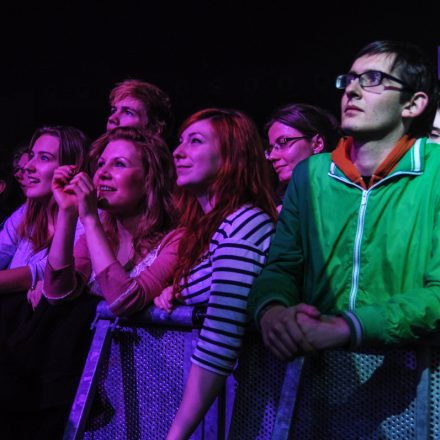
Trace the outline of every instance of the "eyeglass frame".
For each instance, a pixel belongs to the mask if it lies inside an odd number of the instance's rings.
[[[404,81],[389,74],[378,70],[368,70],[359,74],[354,72],[350,72],[346,74],[342,74],[337,76],[335,85],[337,89],[341,90],[345,90],[348,85],[354,80],[357,79],[359,80],[359,84],[362,89],[367,90],[372,87],[376,87],[382,84],[384,79],[390,79],[400,84],[404,87],[398,90],[412,92],[413,90]],[[362,84],[362,79],[363,75],[370,74],[372,73],[375,74],[379,74],[379,81],[377,84],[366,86]],[[350,81],[346,83],[344,87],[342,87],[339,85],[342,81],[347,79],[347,77],[351,77]]]
[[[266,159],[269,159],[270,155],[271,155],[273,150],[278,151],[282,151],[291,146],[296,142],[300,140],[306,139],[310,139],[312,137],[308,136],[300,136],[296,137],[283,137],[278,140],[273,144],[275,145],[269,145],[265,150],[265,155]],[[282,144],[280,144],[280,140],[283,140]]]

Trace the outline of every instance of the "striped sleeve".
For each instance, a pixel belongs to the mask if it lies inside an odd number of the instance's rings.
[[[253,282],[260,272],[265,262],[267,249],[274,226],[265,213],[242,226],[234,235],[236,229],[232,226],[229,238],[220,241],[211,256],[212,266],[212,280],[206,316],[201,331],[197,345],[192,357],[193,362],[206,369],[222,375],[227,375],[232,371],[239,353],[248,322],[248,316],[246,311],[248,295]]]

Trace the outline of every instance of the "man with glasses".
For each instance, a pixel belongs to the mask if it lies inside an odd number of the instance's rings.
[[[254,284],[249,301],[249,309],[261,329],[265,345],[280,359],[289,359],[299,354],[340,347],[373,346],[415,340],[420,336],[435,329],[440,319],[440,148],[426,139],[434,117],[436,80],[429,64],[418,48],[410,44],[388,41],[378,41],[368,45],[359,53],[347,74],[337,76],[336,87],[342,90],[341,109],[341,127],[346,135],[332,153],[313,156],[297,166],[289,184],[267,264]]]

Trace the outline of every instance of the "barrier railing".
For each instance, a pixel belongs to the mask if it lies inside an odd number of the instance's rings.
[[[276,422],[272,438],[277,440],[298,439],[382,439],[423,440],[440,438],[440,351],[433,345],[421,343],[416,346],[383,350],[371,350],[359,352],[350,352],[341,350],[327,351],[315,358],[307,357],[302,368],[300,390],[296,384],[299,360],[288,365]],[[296,407],[292,407],[296,398]]]
[[[197,340],[198,330],[203,319],[203,310],[186,306],[177,307],[170,315],[153,307],[132,319],[115,319],[104,304],[100,303],[95,322],[95,333],[65,433],[64,439],[164,439],[180,403],[190,366],[190,358]],[[244,341],[244,349],[234,373],[229,377],[225,388],[191,438],[195,440],[232,438],[241,439],[270,439],[273,428],[286,365],[273,358],[262,345],[258,333],[250,331]]]
[[[227,381],[227,385],[191,438],[195,440],[234,439],[246,440],[323,439],[440,439],[440,353],[437,342],[429,341],[412,347],[356,352],[337,350],[322,353],[316,358],[299,358],[286,365],[271,356],[263,346],[257,332],[249,331],[236,369]],[[203,319],[203,310],[185,306],[178,307],[170,315],[153,307],[130,320],[116,320],[101,302],[95,322],[95,334],[65,433],[64,440],[79,439],[93,440],[106,439],[164,439],[180,403],[200,325]]]

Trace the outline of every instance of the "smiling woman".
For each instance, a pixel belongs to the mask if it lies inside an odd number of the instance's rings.
[[[54,311],[41,295],[41,282],[47,257],[47,248],[52,239],[54,226],[58,216],[58,208],[51,192],[51,182],[55,170],[59,165],[69,166],[79,171],[85,168],[85,160],[88,141],[85,135],[76,128],[56,126],[42,128],[36,131],[30,143],[29,160],[24,167],[26,183],[23,187],[27,198],[26,203],[7,219],[0,235],[0,296],[0,405],[0,438],[58,438],[63,429],[64,418],[79,374],[82,360],[81,347],[86,347],[90,336],[89,327],[96,305],[92,302],[77,302],[72,311],[60,308]],[[73,230],[73,237],[78,236],[81,230],[80,226]]]
[[[57,126],[58,127],[43,127],[35,132],[30,143],[29,152],[29,160],[24,167],[25,173],[29,180],[24,188],[27,203],[21,207],[6,221],[3,229],[0,233],[0,285],[0,292],[21,291],[36,287],[38,281],[42,279],[46,260],[47,248],[51,240],[58,210],[52,195],[51,182],[54,171],[59,165],[71,164],[78,170],[84,169],[85,164],[86,150],[88,146],[88,140],[82,132],[74,128]]]
[[[171,231],[173,225],[174,211],[172,200],[175,177],[172,159],[167,147],[161,139],[153,136],[145,136],[132,127],[120,127],[104,135],[94,143],[90,155],[92,164],[96,164],[93,181],[84,173],[75,174],[71,167],[60,167],[54,174],[53,189],[60,211],[46,269],[44,293],[50,302],[57,303],[80,296],[88,284],[92,294],[103,296],[116,315],[129,315],[145,307],[171,282],[176,262],[177,234]],[[84,226],[85,234],[73,249],[73,232],[79,215]],[[104,211],[100,218],[98,206]]]

